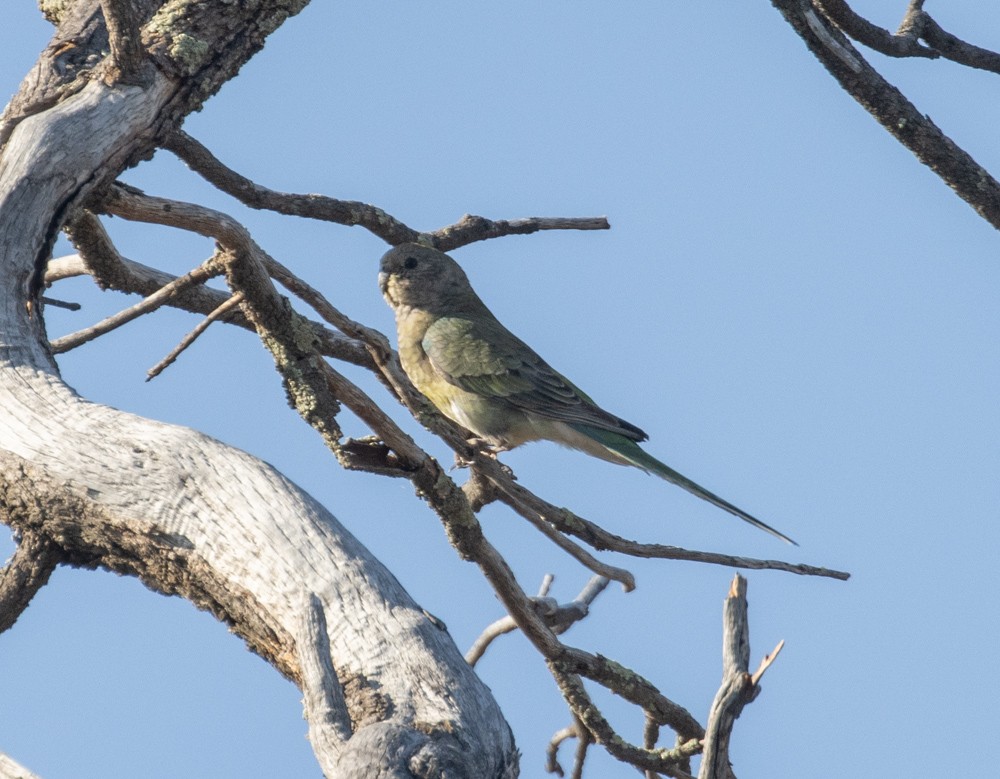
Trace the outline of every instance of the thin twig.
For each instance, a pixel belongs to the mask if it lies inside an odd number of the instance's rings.
[[[80,211],[66,229],[67,235],[81,254],[49,261],[45,282],[49,285],[62,278],[90,274],[101,288],[144,295],[149,295],[173,281],[176,277],[124,257],[119,253],[97,217],[87,211]],[[312,326],[321,351],[325,355],[371,369],[374,365],[367,349],[357,342],[314,322]],[[171,306],[194,313],[208,315],[230,297],[227,293],[204,286],[196,286],[178,294],[169,302]],[[254,327],[240,311],[233,311],[226,321],[244,329],[253,331]]]
[[[609,230],[610,225],[606,217],[554,218],[535,217],[512,220],[491,220],[481,216],[467,214],[458,222],[453,225],[442,228],[429,234],[433,246],[442,251],[449,251],[478,241],[513,235],[525,235],[544,230]]]
[[[520,514],[551,541],[585,567],[600,576],[619,582],[626,593],[635,589],[636,584],[634,575],[628,570],[602,562],[580,546],[569,539],[565,534],[534,512],[526,511]]]
[[[42,296],[38,299],[45,305],[72,311],[79,311],[82,306],[78,303],[65,301],[45,296]]]
[[[242,293],[236,293],[211,312],[190,332],[159,362],[148,371],[146,381],[150,381],[159,375],[177,359],[181,353],[189,347],[214,322],[240,304],[243,299]]]
[[[51,341],[51,349],[54,354],[63,353],[108,333],[143,315],[150,313],[165,304],[178,293],[195,285],[199,285],[221,273],[222,269],[214,255],[202,265],[161,288],[138,303],[87,328]]]
[[[593,738],[582,722],[576,719],[574,726],[577,736],[577,746],[574,757],[574,764],[571,779],[582,779],[584,767],[589,747],[593,742]]]
[[[576,536],[597,550],[609,550],[635,557],[692,561],[738,568],[778,570],[801,575],[818,576],[846,580],[850,577],[850,573],[804,564],[796,564],[775,560],[766,560],[685,549],[669,545],[640,543],[611,533],[595,523],[580,517],[567,509],[556,507],[510,479],[491,458],[483,456],[476,459],[476,466],[496,487],[502,501],[530,521],[541,521],[554,527],[560,532]]]
[[[676,767],[679,762],[701,751],[700,738],[693,738],[674,749],[658,749],[648,750],[632,745],[618,734],[591,700],[578,676],[565,671],[562,663],[549,661],[549,667],[573,713],[583,724],[588,732],[613,756],[638,768],[654,770],[672,777],[684,776]]]
[[[561,777],[565,775],[561,765],[558,761],[558,751],[561,744],[568,739],[575,738],[577,734],[575,726],[571,725],[556,732],[551,738],[546,750],[546,761],[545,770],[549,773],[553,773]]]
[[[759,682],[763,675],[776,659],[782,650],[785,644],[784,638],[776,646],[774,650],[763,658],[760,665],[751,677],[751,683],[756,686]]]
[[[547,596],[547,581],[544,581],[539,595],[533,599],[538,613],[543,617],[550,628],[557,635],[566,632],[574,623],[583,619],[589,614],[589,607],[600,593],[604,590],[609,582],[608,578],[601,576],[593,576],[574,600],[564,604],[559,604]],[[509,615],[495,621],[485,628],[467,652],[465,656],[466,662],[473,667],[481,659],[492,642],[504,634],[515,631],[519,626]]]

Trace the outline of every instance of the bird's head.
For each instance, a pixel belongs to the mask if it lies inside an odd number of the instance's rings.
[[[406,243],[393,248],[382,257],[380,265],[379,286],[388,303],[394,308],[415,308],[429,311],[453,309],[476,297],[464,271],[451,257],[435,249],[412,243]]]

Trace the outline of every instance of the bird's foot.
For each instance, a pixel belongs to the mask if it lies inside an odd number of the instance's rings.
[[[469,456],[464,456],[455,452],[455,464],[452,469],[467,468],[472,464],[476,453],[482,454],[494,460],[506,474],[512,478],[516,478],[510,468],[498,460],[498,453],[509,451],[511,447],[493,443],[483,438],[468,438]]]

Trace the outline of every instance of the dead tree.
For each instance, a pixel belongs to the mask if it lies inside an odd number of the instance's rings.
[[[326,197],[280,194],[230,170],[180,128],[184,119],[238,72],[274,29],[305,6],[305,0],[81,0],[43,5],[57,31],[0,119],[0,510],[20,542],[0,578],[0,630],[9,628],[58,564],[107,569],[139,578],[154,591],[185,597],[229,625],[253,650],[301,688],[316,757],[327,776],[516,776],[519,766],[512,736],[495,702],[441,625],[414,603],[391,574],[316,501],[263,462],[189,429],[158,423],[84,400],[61,380],[55,356],[166,304],[202,314],[206,319],[156,370],[160,370],[214,321],[252,329],[272,356],[290,402],[343,466],[408,480],[437,516],[459,556],[478,565],[509,613],[543,658],[572,712],[568,735],[577,737],[576,775],[591,743],[651,774],[688,776],[691,757],[706,751],[702,776],[729,776],[728,734],[741,708],[754,697],[772,654],[750,675],[743,579],[736,578],[726,609],[725,681],[705,726],[635,671],[559,639],[609,579],[631,589],[632,574],[599,559],[584,547],[632,555],[845,578],[847,574],[816,567],[706,553],[623,539],[523,488],[493,456],[480,450],[413,390],[385,336],[346,317],[320,293],[263,251],[243,225],[219,211],[143,193],[116,181],[160,147],[174,153],[215,186],[256,208],[366,228],[390,244],[416,240],[447,251],[478,240],[546,229],[605,229],[603,218],[531,218],[499,222],[473,216],[432,232],[417,231],[374,206]],[[574,603],[564,605],[525,593],[481,528],[476,512],[496,500],[506,505],[599,577]],[[216,253],[183,276],[173,277],[120,256],[101,223],[104,214],[191,231],[215,239]],[[86,273],[104,288],[144,295],[140,303],[81,332],[49,342],[45,329],[46,288],[60,279]],[[336,360],[370,369],[397,399],[469,464],[469,479],[461,486],[371,399],[333,367]],[[644,711],[647,725],[640,739],[621,738],[589,697],[587,684],[608,688]],[[371,437],[346,440],[336,419],[345,406],[371,428]],[[79,254],[49,262],[58,231],[66,231]],[[275,281],[316,314],[307,318],[275,287]],[[211,278],[224,278],[226,293],[203,286]],[[663,726],[675,734],[668,746],[659,745]],[[23,770],[3,761],[0,776]]]

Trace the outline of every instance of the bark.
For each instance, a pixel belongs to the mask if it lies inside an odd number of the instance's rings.
[[[271,1],[139,3],[143,43],[157,63],[129,64],[126,79],[117,64],[97,57],[107,41],[96,0],[78,0],[0,123],[0,362],[0,509],[9,525],[54,547],[64,562],[138,576],[155,591],[184,596],[230,625],[254,650],[304,689],[314,748],[328,777],[516,776],[517,764],[511,733],[491,695],[467,665],[446,631],[431,622],[391,575],[322,506],[264,462],[194,431],[145,419],[82,399],[63,382],[47,344],[42,310],[35,297],[57,230],[124,168],[151,153],[157,138],[174,128],[262,45],[264,37],[302,4]],[[72,67],[58,58],[67,37],[75,42]]]

